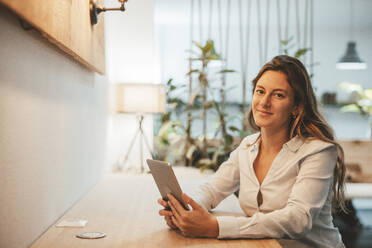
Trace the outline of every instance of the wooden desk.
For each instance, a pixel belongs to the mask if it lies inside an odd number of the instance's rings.
[[[96,247],[103,248],[108,247],[112,248],[117,247],[173,247],[267,247],[281,247],[277,241],[273,239],[257,240],[224,240],[197,238],[187,238],[168,228],[162,218],[157,214],[160,207],[155,201],[160,195],[150,174],[136,175],[115,174],[105,176],[99,184],[81,200],[66,213],[58,222],[63,219],[85,219],[89,221],[84,228],[58,228],[53,225],[36,241],[33,243],[32,248],[44,248],[87,247],[92,248]],[[75,235],[82,232],[88,232],[92,231],[104,232],[107,236],[105,238],[93,240],[87,240],[76,238]],[[180,183],[185,192],[199,182],[191,177],[182,177]],[[232,206],[231,209],[238,209],[237,202],[233,197],[224,201],[220,209],[222,208],[231,210],[226,206]],[[181,176],[176,172],[177,178]]]

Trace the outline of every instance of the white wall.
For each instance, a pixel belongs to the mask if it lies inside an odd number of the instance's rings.
[[[107,63],[107,74],[110,81],[114,83],[120,82],[125,83],[154,83],[154,72],[155,74],[154,62],[154,0],[138,0],[126,2],[126,12],[109,12],[105,13],[105,24]]]
[[[134,136],[137,129],[137,125],[136,116],[131,114],[117,114],[115,102],[115,85],[118,83],[156,83],[156,77],[157,71],[154,61],[154,0],[138,0],[134,1],[128,1],[125,12],[119,12],[105,13],[106,58],[107,69],[107,73],[110,83],[110,113],[108,129],[108,155],[106,163],[109,169],[115,168],[117,165],[131,167],[137,170],[141,163],[139,153],[139,136],[137,139],[129,156],[127,164],[122,164],[125,155],[129,148],[130,142]],[[151,146],[153,143],[153,119],[151,115],[146,115],[144,121],[144,131]],[[144,146],[144,158],[150,158],[150,154]],[[106,5],[113,4],[111,1],[106,1]],[[147,168],[146,164],[143,165]]]
[[[96,184],[102,174],[105,157],[105,148],[108,105],[108,84],[106,78],[90,71],[51,44],[36,31],[25,31],[21,28],[17,17],[0,4],[0,148],[0,247],[27,247],[90,189]]]

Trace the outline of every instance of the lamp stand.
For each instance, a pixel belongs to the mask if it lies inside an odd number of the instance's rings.
[[[141,173],[145,172],[144,171],[143,158],[143,141],[144,139],[147,148],[150,153],[152,158],[153,158],[153,154],[146,136],[144,132],[142,124],[144,119],[144,116],[141,114],[137,116],[138,126],[137,132],[136,133],[132,139],[127,152],[124,159],[123,165],[124,167],[128,159],[130,153],[133,147],[133,145],[138,136],[140,136],[140,155],[141,169]]]

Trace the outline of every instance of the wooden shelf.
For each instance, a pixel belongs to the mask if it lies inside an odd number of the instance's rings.
[[[91,70],[95,71],[101,74],[105,74],[105,54],[104,31],[104,25],[103,14],[99,15],[99,21],[97,25],[92,26],[90,22],[89,5],[89,0],[34,0],[30,1],[24,0],[17,1],[11,0],[0,0],[0,2],[6,6],[38,30],[52,43],[81,63]]]

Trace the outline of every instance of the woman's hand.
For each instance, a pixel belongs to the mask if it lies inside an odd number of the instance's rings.
[[[171,219],[173,224],[186,236],[201,237],[217,237],[219,233],[218,223],[216,218],[212,215],[203,207],[196,202],[190,197],[183,193],[182,197],[184,202],[192,207],[192,210],[185,210],[181,204],[172,195],[168,194],[168,198],[169,200],[168,204],[171,208],[172,212],[171,211],[172,215],[168,215]]]
[[[158,198],[158,203],[166,209],[164,209],[160,210],[159,213],[160,216],[164,216],[164,218],[168,226],[173,229],[178,229],[176,225],[175,225],[170,217],[174,215],[173,214],[171,210],[170,212],[170,208],[167,202],[160,198],[159,200]],[[168,208],[169,210],[167,210]]]

